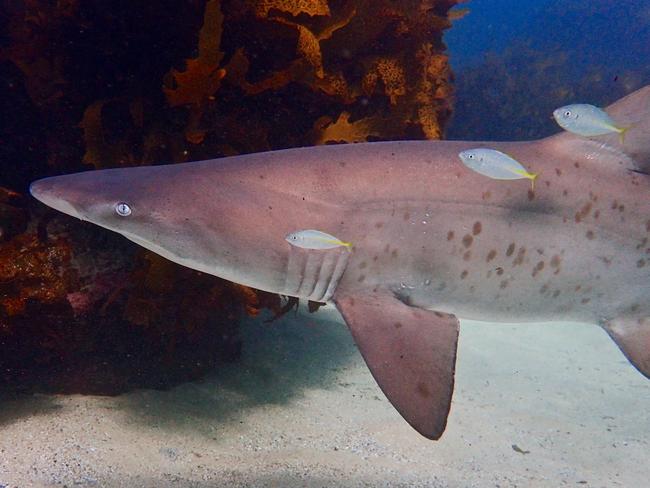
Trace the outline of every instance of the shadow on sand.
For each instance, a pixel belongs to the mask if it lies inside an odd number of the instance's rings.
[[[38,394],[27,396],[23,395],[2,393],[0,391],[0,428],[19,419],[42,415],[52,415],[62,408],[56,401],[54,397],[46,395]]]
[[[167,391],[141,390],[115,398],[115,407],[127,411],[134,420],[150,425],[172,428],[201,428],[201,419],[220,422],[235,420],[246,415],[245,410],[262,405],[281,405],[301,396],[305,389],[327,388],[337,383],[338,372],[354,359],[359,360],[359,356],[350,334],[336,312],[324,310],[312,316],[300,310],[296,315],[290,314],[275,322],[265,324],[262,319],[248,320],[242,324],[243,353],[240,360],[220,367],[201,380],[183,384]]]
[[[301,309],[297,314],[291,313],[271,323],[265,323],[266,316],[245,320],[240,328],[243,346],[241,358],[231,363],[224,363],[200,380],[184,383],[166,390],[139,389],[109,399],[112,408],[125,411],[129,417],[146,425],[173,428],[196,428],[205,420],[221,422],[246,415],[243,410],[265,404],[283,404],[301,395],[303,390],[313,388],[326,388],[336,381],[336,372],[358,354],[348,331],[335,311],[326,308],[313,315]],[[41,394],[30,395],[0,392],[0,426],[24,417],[42,413],[51,413],[52,409],[63,408],[52,396]]]

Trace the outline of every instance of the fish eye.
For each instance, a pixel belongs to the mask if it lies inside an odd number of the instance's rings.
[[[564,117],[567,118],[571,117],[572,116],[572,112],[570,110],[566,110],[564,113]]]
[[[473,159],[475,158],[474,154],[470,153],[469,155],[468,153],[468,157],[469,159]]]
[[[123,217],[129,216],[132,212],[131,208],[127,203],[123,202],[118,202],[115,207],[115,212],[116,210],[117,214]]]

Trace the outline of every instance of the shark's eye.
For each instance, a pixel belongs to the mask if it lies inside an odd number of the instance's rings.
[[[121,202],[116,204],[115,209],[118,215],[125,217],[130,215],[132,211],[130,206],[126,203],[125,202]]]

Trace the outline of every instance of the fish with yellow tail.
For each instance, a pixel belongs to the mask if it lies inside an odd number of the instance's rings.
[[[625,135],[631,126],[622,127],[618,124],[602,109],[593,105],[587,104],[571,104],[558,108],[553,112],[553,116],[560,127],[569,132],[579,135],[587,137],[597,136],[612,133],[619,133],[621,144],[623,144]]]
[[[285,239],[292,245],[300,248],[316,250],[323,250],[332,249],[338,247],[346,247],[350,252],[352,249],[352,243],[343,241],[327,233],[318,230],[308,229],[299,231],[292,232],[286,235]]]
[[[531,188],[534,192],[534,183],[538,174],[529,172],[522,164],[510,156],[497,150],[486,148],[476,148],[463,151],[459,153],[459,157],[464,164],[473,171],[493,179],[505,180],[526,179],[531,179]]]

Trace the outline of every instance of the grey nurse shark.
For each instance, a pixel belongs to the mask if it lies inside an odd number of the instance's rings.
[[[336,304],[374,377],[395,408],[422,435],[437,440],[444,432],[453,390],[459,317],[494,322],[586,321],[603,326],[634,366],[646,376],[650,374],[650,91],[650,84],[605,109],[619,124],[632,126],[622,144],[617,133],[587,139],[567,132],[532,142],[408,141],[299,148],[181,164],[102,170],[42,179],[32,184],[31,195],[53,208],[111,230],[179,264],[269,292]],[[529,180],[505,181],[489,179],[468,169],[458,160],[459,151],[483,146],[506,152],[539,176],[532,192]],[[317,229],[354,244],[351,252],[343,247],[326,250],[306,249],[289,245],[284,236],[303,229]]]

